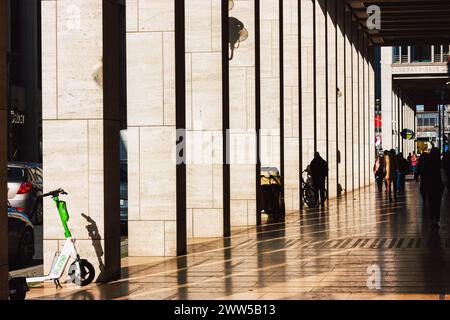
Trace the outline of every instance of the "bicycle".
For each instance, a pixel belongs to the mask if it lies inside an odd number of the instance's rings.
[[[317,208],[319,205],[319,201],[318,196],[315,191],[313,186],[313,182],[312,178],[308,169],[307,169],[302,172],[301,176],[302,198],[304,202],[305,203],[311,208]],[[328,193],[326,189],[325,190],[325,199],[329,198],[328,197]],[[306,180],[305,178],[306,175]]]
[[[311,208],[317,208],[319,203],[318,199],[314,190],[312,183],[312,179],[308,170],[304,170],[301,175],[301,179],[302,197],[303,201]],[[306,178],[305,180],[305,176],[306,174]]]

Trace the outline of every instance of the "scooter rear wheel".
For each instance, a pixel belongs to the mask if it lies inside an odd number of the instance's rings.
[[[88,285],[94,280],[95,276],[95,270],[91,263],[84,259],[80,259],[82,260],[79,260],[80,268],[80,272],[78,272],[76,264],[77,264],[77,261],[73,262],[69,268],[68,273],[69,276],[71,280],[71,282],[79,286],[86,286]]]

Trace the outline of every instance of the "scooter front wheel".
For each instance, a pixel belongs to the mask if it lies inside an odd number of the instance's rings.
[[[71,282],[79,286],[86,286],[90,284],[94,280],[95,276],[95,270],[91,263],[84,259],[73,262],[69,268],[68,273]],[[79,269],[77,265],[77,264],[79,264]]]
[[[26,282],[26,278],[22,277],[17,277],[19,278],[11,278],[9,281],[9,296],[10,300],[25,300],[27,290],[28,291],[30,291]]]

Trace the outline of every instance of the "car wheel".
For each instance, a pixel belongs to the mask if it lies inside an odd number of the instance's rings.
[[[34,237],[33,233],[30,229],[26,229],[23,234],[21,238],[19,243],[18,254],[18,264],[23,267],[24,266],[28,265],[32,260],[34,253]]]
[[[43,206],[41,201],[38,201],[36,204],[34,209],[32,223],[35,225],[42,225],[43,221]]]

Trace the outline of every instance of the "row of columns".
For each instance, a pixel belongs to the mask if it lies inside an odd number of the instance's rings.
[[[371,181],[371,164],[374,154],[373,137],[374,87],[373,48],[348,7],[339,0],[194,0],[178,1],[156,0],[126,0],[128,162],[129,256],[173,256],[187,252],[188,238],[227,236],[232,227],[248,227],[258,223],[259,171],[261,166],[279,167],[284,177],[284,191],[287,210],[298,210],[300,206],[299,173],[308,165],[317,150],[328,160],[330,168],[329,187],[331,197],[368,185]],[[99,282],[120,277],[119,188],[119,104],[119,0],[43,0],[42,5],[43,119],[44,191],[61,187],[67,190],[68,209],[71,213],[70,226],[78,240],[77,245],[81,255],[94,263],[100,274]],[[52,204],[45,200],[44,245],[45,270],[49,268],[55,250],[61,246],[64,239]],[[249,37],[235,46],[233,59],[229,60],[229,16],[243,21]],[[176,162],[176,155],[184,157],[186,164]],[[260,149],[260,158],[254,153]]]
[[[401,152],[406,156],[410,153],[414,152],[415,148],[415,144],[414,140],[407,140],[403,139],[402,135],[402,131],[405,129],[416,131],[416,127],[415,123],[416,121],[416,117],[415,112],[405,99],[404,99],[402,94],[395,89],[392,93],[392,135],[392,148],[399,152]]]
[[[221,33],[224,23],[220,0],[199,1],[185,1],[186,23],[183,35],[186,45],[184,70],[174,70],[173,36],[174,32],[173,11],[177,9],[169,3],[127,1],[127,36],[129,155],[129,254],[139,256],[176,254],[177,224],[175,204],[179,199],[175,181],[175,166],[171,160],[174,139],[176,100],[174,80],[180,72],[185,72],[185,103],[187,156],[186,173],[186,238],[207,237],[221,237],[228,233],[225,222],[228,206],[230,227],[246,227],[257,224],[258,174],[255,181],[255,165],[278,167],[284,174],[284,190],[287,210],[295,210],[300,207],[299,174],[310,162],[315,150],[320,151],[330,164],[329,188],[331,197],[368,185],[371,180],[371,166],[374,156],[373,140],[374,136],[374,85],[373,50],[366,35],[345,5],[333,0],[271,1],[235,0],[227,15],[241,19],[250,36],[235,49],[228,66],[228,79],[224,80],[223,47]],[[229,143],[224,145],[224,116],[229,117]],[[229,177],[224,170],[223,154],[227,150],[230,154]],[[257,147],[261,150],[260,160],[252,154]],[[158,245],[148,246],[141,239],[146,239]],[[255,130],[261,130],[260,138],[255,138]],[[224,105],[224,95],[230,105]],[[222,112],[227,106],[228,114]]]
[[[390,47],[383,47],[381,50],[381,90],[382,120],[383,118],[382,135],[383,139],[382,144],[383,149],[387,150],[394,149],[402,153],[406,156],[410,153],[414,152],[416,148],[414,140],[404,140],[401,136],[402,129],[408,129],[416,131],[416,121],[415,106],[411,105],[399,89],[393,86],[392,64],[393,62],[393,49]]]

